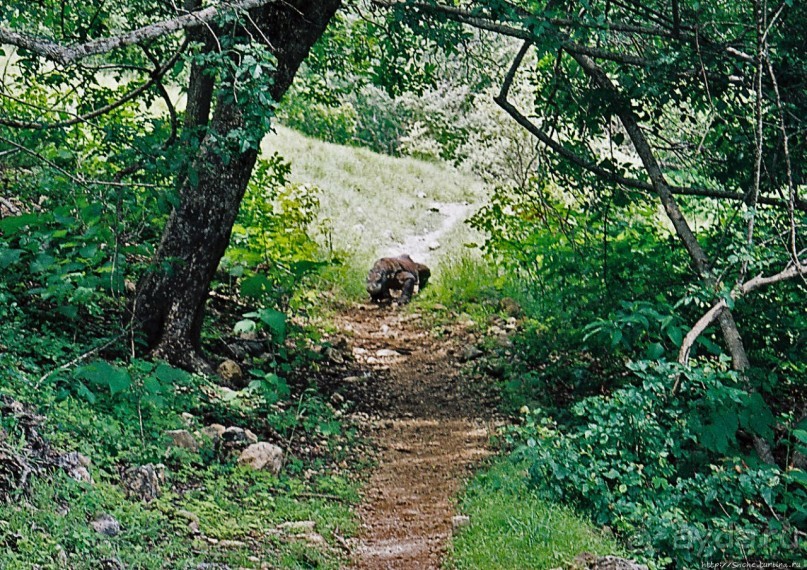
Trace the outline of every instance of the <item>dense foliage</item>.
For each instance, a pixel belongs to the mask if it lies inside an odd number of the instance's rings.
[[[36,483],[31,502],[39,522],[31,526],[9,501],[0,534],[26,560],[58,565],[58,543],[89,565],[112,553],[80,522],[111,508],[152,542],[153,556],[131,535],[123,548],[144,566],[185,547],[163,539],[175,507],[171,497],[144,511],[103,483],[129,464],[164,461],[174,468],[174,488],[188,487],[181,500],[200,505],[210,535],[230,536],[221,514],[241,530],[298,513],[266,489],[331,488],[350,496],[342,479],[326,476],[305,482],[297,476],[343,457],[335,442],[347,437],[333,410],[294,372],[318,357],[308,349],[321,332],[296,329],[287,313],[304,314],[316,301],[310,278],[335,260],[313,237],[320,206],[319,188],[290,181],[290,165],[278,155],[258,157],[278,103],[304,57],[305,67],[278,111],[284,123],[320,139],[453,164],[482,177],[493,190],[470,224],[484,234],[485,267],[471,257],[449,263],[431,298],[488,318],[503,295],[517,299],[520,332],[511,346],[489,345],[488,370],[501,377],[506,411],[522,410],[523,420],[507,436],[518,465],[529,465],[529,505],[541,498],[568,503],[616,534],[634,554],[659,567],[695,567],[709,560],[804,560],[807,528],[805,246],[806,9],[804,3],[662,2],[409,2],[358,4],[336,18],[320,42],[309,36],[287,70],[263,20],[225,9],[209,21],[209,33],[166,34],[69,63],[53,61],[9,32],[41,35],[68,46],[178,16],[168,3],[140,0],[123,3],[16,3],[0,8],[4,72],[0,81],[0,340],[3,393],[33,403],[51,418],[46,436],[57,445],[91,454],[102,484],[81,501],[82,510],[57,525],[35,505],[74,498],[80,488],[70,482]],[[214,459],[209,447],[191,455],[165,453],[164,430],[182,427],[181,410],[207,420],[248,421],[269,439],[291,441],[299,431],[325,441],[321,456],[292,460],[289,478],[255,480]],[[170,297],[193,289],[196,298],[182,349],[157,354],[170,357],[200,349],[223,358],[243,341],[258,342],[261,349],[242,358],[249,380],[244,390],[211,397],[209,381],[143,355],[153,345],[128,317],[147,301],[168,313]],[[20,452],[29,444],[14,418],[3,417],[3,445]],[[237,522],[237,502],[251,499],[269,518]],[[223,490],[220,500],[205,500],[197,494],[204,487]],[[292,548],[291,563],[316,564]],[[188,96],[188,110],[174,106],[179,91]],[[212,252],[204,270],[193,255]],[[171,252],[180,235],[189,251]],[[55,527],[56,539],[36,527]]]

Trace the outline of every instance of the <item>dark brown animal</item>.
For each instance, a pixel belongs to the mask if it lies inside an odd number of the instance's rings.
[[[401,291],[401,295],[397,300],[398,304],[405,304],[410,301],[416,286],[420,292],[426,285],[430,276],[430,271],[427,266],[413,261],[409,255],[405,254],[397,257],[387,257],[377,260],[368,274],[366,288],[373,302],[382,303],[392,300],[391,290]]]

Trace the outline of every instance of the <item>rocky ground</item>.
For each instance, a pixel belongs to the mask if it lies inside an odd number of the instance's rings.
[[[336,317],[344,351],[352,362],[336,387],[340,395],[355,403],[358,416],[363,419],[379,452],[377,465],[370,475],[359,511],[362,523],[360,535],[351,542],[352,567],[359,569],[414,569],[439,568],[452,529],[467,523],[467,519],[455,512],[453,500],[473,468],[489,454],[488,441],[494,424],[495,396],[484,376],[463,374],[476,354],[468,351],[471,340],[467,322],[446,327],[426,328],[420,314],[406,312],[396,307],[357,306]]]

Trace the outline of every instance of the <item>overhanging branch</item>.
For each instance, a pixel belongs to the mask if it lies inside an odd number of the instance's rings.
[[[604,180],[646,193],[654,193],[656,188],[649,182],[624,176],[606,169],[574,152],[552,137],[522,113],[508,99],[509,92],[516,73],[520,67],[524,57],[532,44],[531,40],[526,40],[514,59],[505,77],[498,95],[493,100],[520,125],[545,145],[567,160]],[[704,188],[668,185],[674,195],[686,195],[739,201],[743,201],[747,198],[744,193],[734,192]],[[789,204],[785,201],[774,198],[761,196],[758,202],[763,204],[780,207],[785,207]],[[801,211],[807,211],[807,202],[800,200],[796,200],[794,206]]]
[[[66,46],[48,39],[0,27],[0,44],[11,45],[28,50],[46,58],[64,65],[68,65],[86,57],[107,53],[116,49],[145,42],[191,26],[209,23],[225,10],[245,11],[271,3],[277,0],[236,0],[232,2],[223,2],[217,5],[184,14],[175,18],[158,22],[121,34],[76,45]]]

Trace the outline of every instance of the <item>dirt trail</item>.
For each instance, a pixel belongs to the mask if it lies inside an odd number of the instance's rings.
[[[465,220],[475,207],[467,203],[449,203],[431,202],[430,208],[444,217],[439,226],[433,230],[419,235],[410,235],[401,243],[397,243],[387,248],[383,255],[398,255],[403,252],[408,254],[414,259],[422,263],[431,264],[435,263],[433,247],[439,246],[439,241],[456,226]]]
[[[337,318],[337,326],[347,334],[356,361],[365,373],[346,378],[342,390],[361,410],[377,418],[373,438],[381,451],[378,465],[371,476],[359,511],[362,522],[361,534],[352,544],[352,567],[363,570],[439,568],[452,530],[453,499],[472,467],[489,454],[487,446],[492,406],[485,389],[460,375],[459,353],[467,342],[464,330],[460,325],[442,329],[437,336],[424,328],[419,314],[409,314],[397,308],[380,308],[367,306],[346,312]]]

